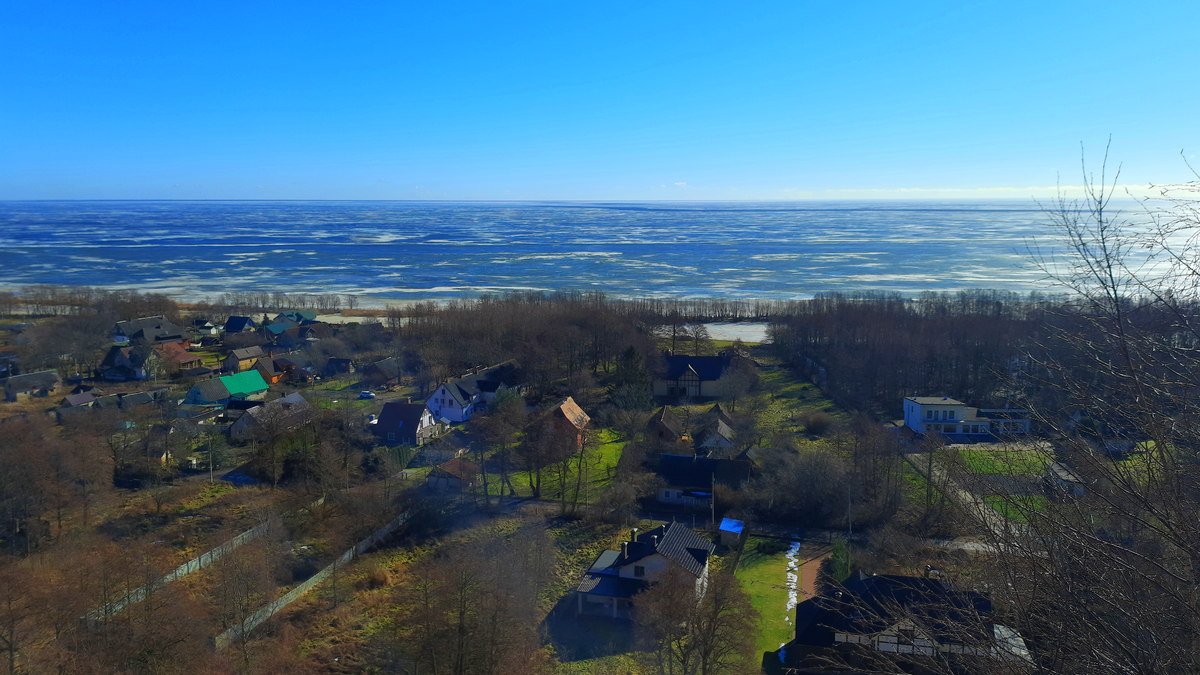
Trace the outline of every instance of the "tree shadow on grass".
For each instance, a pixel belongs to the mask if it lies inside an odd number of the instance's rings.
[[[541,625],[547,642],[553,646],[561,662],[573,662],[638,651],[631,621],[588,615],[576,616],[576,596],[570,593],[559,600]]]

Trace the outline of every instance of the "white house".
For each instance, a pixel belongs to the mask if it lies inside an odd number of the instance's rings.
[[[601,553],[589,569],[577,590],[577,613],[607,616],[614,618],[629,618],[633,597],[649,583],[660,579],[670,571],[681,570],[683,580],[694,585],[697,596],[702,596],[707,586],[709,558],[715,548],[711,542],[681,523],[674,522],[647,531],[639,535],[635,528],[629,541],[622,541],[621,550],[611,550]]]
[[[969,406],[957,400],[943,396],[939,397],[905,397],[903,404],[905,425],[920,435],[932,432],[978,436],[1006,434],[1027,434],[1030,430],[1030,422],[1027,416],[1027,411],[1015,409],[981,409]]]
[[[468,420],[474,413],[485,409],[488,403],[496,398],[497,393],[508,388],[507,382],[511,381],[517,367],[515,360],[504,363],[471,373],[445,383],[438,387],[426,403],[436,419],[446,419],[452,422],[462,422]]]

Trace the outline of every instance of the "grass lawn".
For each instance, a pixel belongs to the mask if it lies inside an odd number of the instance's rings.
[[[778,649],[780,644],[791,640],[794,627],[783,618],[790,614],[787,609],[788,593],[786,584],[787,564],[785,556],[788,546],[787,541],[758,537],[750,537],[747,541],[735,575],[750,598],[753,606],[759,613],[761,618],[755,650],[759,653]]]
[[[761,424],[772,432],[795,435],[800,444],[829,445],[826,440],[814,438],[805,430],[799,418],[802,414],[812,412],[826,412],[836,422],[847,422],[850,418],[846,412],[839,409],[820,390],[816,385],[802,379],[789,369],[782,368],[760,371],[761,385],[768,392],[767,407],[760,417]]]
[[[958,458],[972,471],[977,474],[994,474],[1028,476],[1041,476],[1044,472],[1047,460],[1043,453],[1032,447],[1013,444],[979,444],[967,446],[956,446]]]
[[[598,432],[599,446],[590,453],[587,468],[587,478],[580,496],[581,504],[586,497],[588,503],[592,503],[611,482],[611,478],[615,473],[625,441],[617,440],[616,433],[608,429],[603,429]],[[526,497],[532,496],[530,473],[526,471],[513,471],[508,474],[517,496]],[[548,468],[542,470],[542,498],[554,499],[559,495],[552,468]],[[500,495],[502,487],[498,474],[494,478],[490,477],[488,493],[492,495]]]
[[[1027,513],[1031,511],[1043,511],[1048,507],[1050,502],[1047,498],[1039,496],[1020,497],[1016,496],[1005,497],[997,496],[985,496],[982,500],[1004,517],[1013,520],[1028,522]]]
[[[198,351],[192,353],[201,358],[203,367],[218,369],[220,368],[220,353],[216,351]]]

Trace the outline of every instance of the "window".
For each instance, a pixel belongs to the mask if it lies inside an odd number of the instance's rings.
[[[634,576],[640,578],[645,576],[645,570],[644,566],[634,566]]]
[[[390,441],[394,441],[395,439],[395,433],[391,432],[390,431],[387,435],[387,439]]]
[[[956,418],[956,412],[952,410],[951,410],[949,411],[948,412],[948,419],[953,420]]]
[[[929,419],[934,419],[934,417],[935,411],[931,410],[927,410],[929,411],[926,411],[926,418]]]

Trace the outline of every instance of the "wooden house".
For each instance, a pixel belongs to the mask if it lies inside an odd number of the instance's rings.
[[[246,348],[235,349],[221,361],[223,371],[227,372],[238,373],[247,371],[253,368],[255,362],[265,354],[259,345],[254,345]]]

